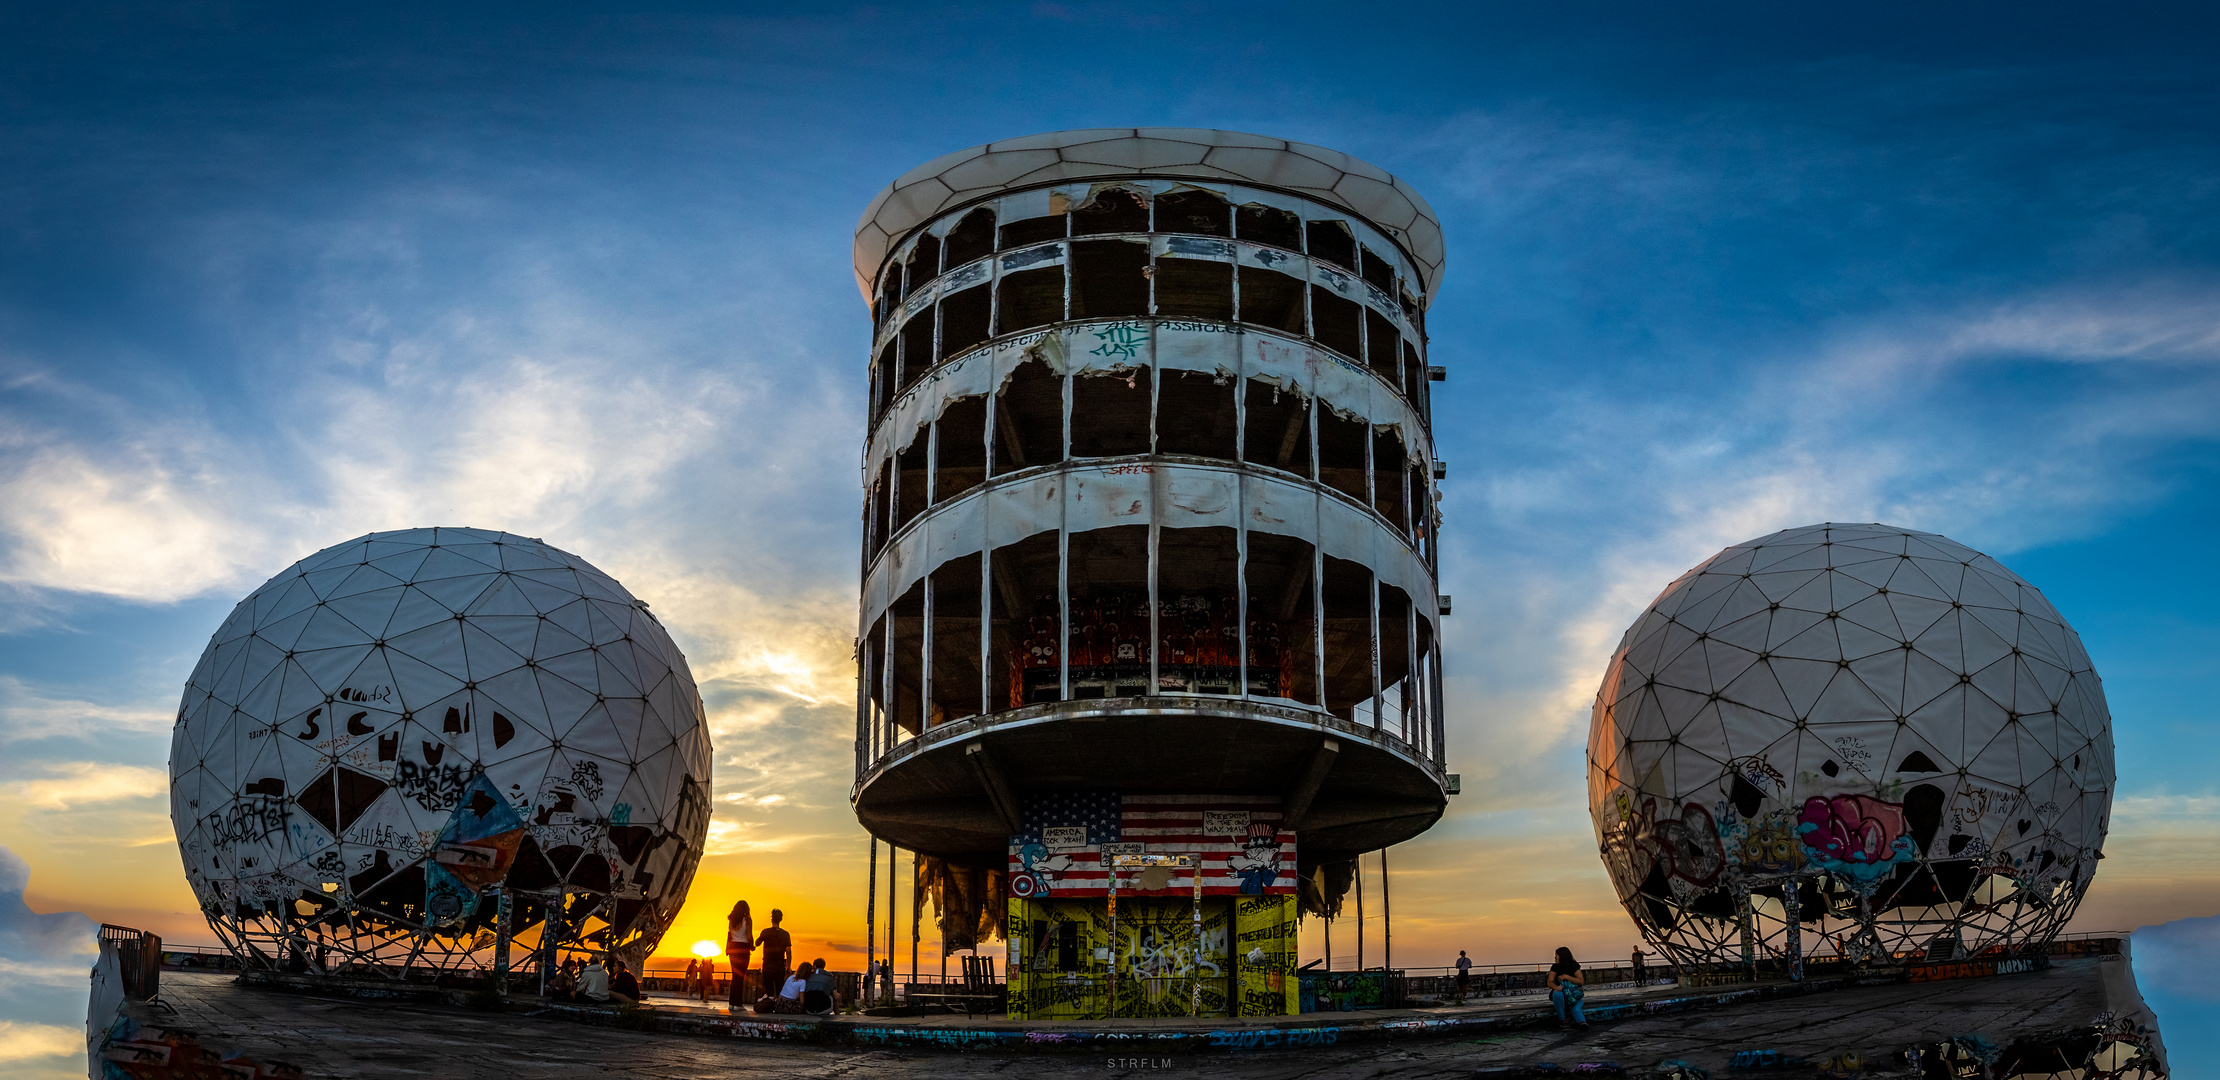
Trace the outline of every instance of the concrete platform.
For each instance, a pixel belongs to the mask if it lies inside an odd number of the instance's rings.
[[[2125,957],[2061,959],[2047,969],[2022,974],[1919,984],[1852,978],[1697,990],[1674,987],[1599,989],[1589,997],[1590,1031],[1560,1032],[1548,1018],[1546,999],[1531,995],[1482,1000],[1463,1007],[1332,1014],[1245,1021],[1015,1022],[957,1016],[904,1019],[751,1017],[665,1000],[633,1030],[615,1012],[516,1000],[507,1014],[472,1011],[440,999],[420,1001],[324,996],[212,974],[165,972],[162,992],[176,1014],[130,1007],[144,1024],[193,1032],[202,1043],[267,1063],[288,1062],[310,1078],[572,1076],[717,1077],[730,1075],[839,1076],[863,1070],[890,1076],[1206,1075],[1268,1078],[1469,1077],[1494,1069],[1552,1062],[1563,1068],[1609,1061],[1635,1071],[1672,1058],[1721,1071],[1740,1050],[1767,1050],[1813,1061],[1850,1050],[1879,1065],[1908,1045],[1976,1034],[2000,1048],[2024,1037],[2088,1030],[2102,1013],[2142,1012]]]

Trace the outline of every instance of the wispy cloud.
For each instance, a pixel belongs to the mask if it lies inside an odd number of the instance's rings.
[[[166,731],[174,721],[173,712],[141,705],[110,705],[52,694],[13,676],[0,675],[0,745],[43,739],[66,737],[97,740],[101,735],[126,732],[143,733]]]
[[[168,792],[168,780],[163,770],[139,766],[98,762],[31,762],[25,768],[44,774],[33,778],[0,781],[0,792],[28,807],[49,810],[67,810],[88,805],[159,796]]]
[[[20,1062],[46,1057],[83,1056],[86,1050],[85,1037],[82,1032],[59,1025],[0,1020],[0,1062]]]

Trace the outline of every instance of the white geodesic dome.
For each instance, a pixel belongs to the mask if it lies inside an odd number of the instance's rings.
[[[1730,547],[1670,584],[1627,632],[1608,667],[1595,704],[1588,749],[1590,806],[1602,854],[1621,901],[1649,939],[1686,965],[1783,956],[1792,904],[1801,952],[1862,958],[2040,948],[2068,920],[2093,876],[2106,830],[2114,773],[2110,718],[2101,684],[2076,633],[2038,590],[1991,558],[1940,536],[1876,524],[1824,524],[1791,529]]]
[[[188,878],[213,929],[252,962],[293,961],[306,947],[375,966],[482,967],[497,919],[496,889],[509,894],[513,933],[563,911],[554,939],[636,957],[650,950],[680,906],[704,845],[711,749],[701,703],[684,657],[645,604],[584,560],[534,539],[481,529],[429,528],[372,534],[319,551],[278,574],[238,604],[209,642],[186,687],[172,738],[172,814]]]

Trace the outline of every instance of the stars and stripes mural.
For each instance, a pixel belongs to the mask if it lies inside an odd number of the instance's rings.
[[[1194,855],[1201,867],[1206,896],[1288,894],[1296,890],[1296,833],[1281,827],[1282,814],[1277,796],[1121,794],[1102,790],[1042,793],[1027,799],[1024,832],[1011,837],[1009,851],[1010,892],[1019,898],[1099,898],[1108,892],[1110,869],[1106,854]],[[1194,880],[1187,868],[1121,869],[1118,884],[1119,894],[1191,894]]]

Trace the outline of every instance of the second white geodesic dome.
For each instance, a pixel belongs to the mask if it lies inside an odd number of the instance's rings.
[[[1808,952],[1837,951],[1852,958],[2041,947],[2070,917],[2095,871],[2107,824],[2114,771],[2110,719],[2101,684],[2077,635],[2040,592],[1991,558],[1937,535],[1874,524],[1824,524],[1787,530],[1731,547],[1671,583],[1628,631],[1609,665],[1596,701],[1589,740],[1589,797],[1601,851],[1621,900],[1648,938],[1683,963],[1742,961],[1780,952],[1792,910]]]

